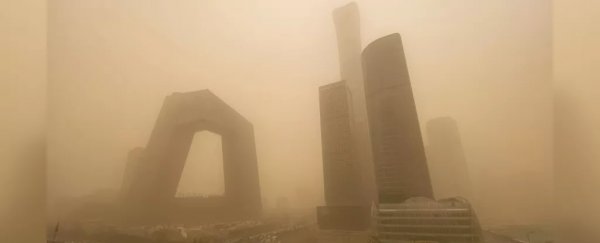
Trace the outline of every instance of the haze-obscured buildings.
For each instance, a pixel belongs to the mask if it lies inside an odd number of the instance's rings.
[[[139,154],[131,156],[122,191],[125,209],[129,220],[145,223],[169,223],[199,222],[253,218],[260,216],[262,206],[260,192],[253,126],[246,119],[208,90],[172,94],[166,98],[147,146]],[[177,188],[195,132],[206,130],[222,135],[223,165],[225,190],[224,195],[219,197],[175,198]]]
[[[321,117],[321,127],[326,205],[317,209],[321,242],[361,242],[372,236],[382,240],[418,241],[437,240],[452,242],[477,242],[481,240],[478,220],[468,201],[456,197],[440,201],[435,200],[416,108],[401,39],[399,34],[392,34],[378,39],[367,46],[361,56],[357,55],[360,44],[358,9],[354,3],[333,11],[338,37],[343,81],[321,86],[319,90]],[[465,159],[457,155],[449,163]],[[436,141],[434,147],[446,145],[442,142]],[[362,72],[363,78],[355,77]],[[434,133],[438,130],[434,124]]]
[[[428,121],[426,129],[427,132],[428,144],[426,151],[429,164],[432,182],[436,198],[462,197],[467,199],[472,200],[471,182],[466,159],[457,123],[452,117],[440,117]]]
[[[393,34],[378,39],[367,46],[363,53],[363,68],[365,79],[366,98],[369,121],[369,126],[378,192],[379,203],[396,203],[401,202],[411,197],[422,197],[433,198],[433,193],[415,104],[401,39],[399,34]]]

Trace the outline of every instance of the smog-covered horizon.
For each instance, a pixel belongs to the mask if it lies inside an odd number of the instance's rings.
[[[4,183],[19,186],[2,188],[0,198],[21,198],[30,204],[9,201],[0,208],[0,218],[16,217],[16,208],[46,209],[46,219],[26,221],[48,226],[67,219],[74,208],[89,202],[102,203],[117,201],[136,193],[137,199],[151,197],[149,191],[160,191],[179,198],[205,198],[207,204],[226,204],[218,198],[228,193],[270,215],[285,210],[317,218],[316,208],[329,205],[325,164],[327,155],[321,87],[345,80],[352,96],[354,81],[344,77],[344,55],[339,43],[359,43],[361,52],[377,39],[396,33],[400,35],[434,199],[465,197],[472,206],[483,228],[522,225],[573,225],[568,232],[589,232],[600,219],[600,211],[595,206],[600,200],[599,132],[597,69],[600,37],[596,31],[598,3],[579,5],[557,1],[461,1],[457,2],[417,1],[355,1],[359,15],[360,41],[340,39],[333,11],[352,1],[138,1],[36,1],[10,5],[20,11],[2,13],[10,28],[0,46],[8,55],[2,59],[3,94],[9,102],[3,102],[2,144],[7,169],[0,170]],[[151,156],[170,158],[163,161],[183,161],[172,169],[181,171],[181,178],[163,179],[169,186],[133,173],[139,164],[164,163]],[[251,158],[255,166],[239,168],[238,157]],[[150,166],[142,172],[161,174],[161,166]],[[351,101],[349,116],[363,116]],[[176,154],[160,146],[179,148],[184,151]],[[212,95],[185,96],[191,92],[206,92]],[[184,114],[172,120],[162,113]],[[214,112],[222,104],[232,111]],[[24,81],[41,80],[24,88]],[[256,178],[244,174],[256,169]],[[251,197],[251,191],[259,191],[258,198]],[[246,187],[231,187],[235,182]]]
[[[129,149],[146,146],[164,97],[171,93],[209,89],[250,121],[255,129],[259,173],[264,205],[269,208],[281,197],[286,197],[294,207],[313,207],[323,203],[323,183],[318,101],[318,86],[340,80],[336,37],[331,14],[334,8],[345,5],[341,2],[284,2],[187,2],[174,4],[86,3],[54,2],[50,7],[49,25],[50,77],[49,96],[51,107],[48,128],[48,189],[49,203],[62,196],[81,196],[100,189],[119,189]],[[428,120],[449,116],[457,121],[470,173],[484,219],[489,217],[500,224],[541,222],[547,220],[552,182],[551,154],[552,117],[550,4],[540,3],[457,5],[446,6],[418,3],[359,2],[363,46],[379,36],[397,32],[402,36],[422,133]],[[507,183],[514,183],[513,190],[503,190]],[[197,178],[212,176],[199,172]],[[511,198],[521,198],[519,204]]]

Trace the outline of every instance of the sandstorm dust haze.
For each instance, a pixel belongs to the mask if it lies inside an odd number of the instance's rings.
[[[496,242],[499,238],[525,242],[599,242],[600,236],[595,230],[600,223],[600,72],[600,4],[591,1],[499,0],[479,1],[389,0],[187,0],[183,1],[53,0],[4,1],[0,5],[0,242],[106,242],[99,235],[117,232],[158,242],[197,242],[201,240],[259,242],[265,237],[286,242],[362,242],[366,239],[388,239],[381,212],[422,211],[449,207],[453,210],[468,210],[478,242]],[[423,225],[396,221],[396,234]],[[425,238],[401,238],[407,242],[447,242],[429,235]],[[420,234],[441,234],[425,228]]]

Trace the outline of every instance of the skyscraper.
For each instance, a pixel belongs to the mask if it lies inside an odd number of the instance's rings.
[[[362,170],[354,143],[352,125],[352,115],[350,107],[350,93],[345,81],[341,81],[319,87],[323,165],[326,205],[317,208],[319,228],[323,230],[365,230],[369,224],[369,208],[364,203],[364,194],[362,190]]]
[[[362,55],[366,101],[367,106],[372,153],[374,161],[379,203],[399,203],[411,197],[424,197],[433,198],[433,193],[414,99],[400,35],[396,33],[376,40],[366,47]]]
[[[365,206],[369,207],[376,197],[376,193],[373,166],[373,162],[370,147],[370,139],[369,135],[363,76],[361,57],[362,46],[361,41],[360,16],[359,10],[357,4],[353,2],[333,11],[333,17],[336,30],[341,79],[345,81],[349,96],[348,99],[351,127],[351,137],[356,163],[361,172],[358,178],[358,183],[355,189],[361,193],[361,203]]]
[[[360,204],[361,192],[357,190],[360,174],[360,169],[357,163],[356,152],[352,143],[351,118],[349,103],[349,95],[345,80],[322,86],[319,88],[321,128],[323,167],[325,191],[325,198],[327,206],[356,205]]]

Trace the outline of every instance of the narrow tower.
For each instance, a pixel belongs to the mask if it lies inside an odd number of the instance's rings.
[[[351,140],[354,152],[356,163],[361,173],[359,174],[357,187],[355,188],[361,195],[359,204],[369,207],[376,199],[376,190],[373,167],[373,162],[370,147],[370,142],[366,103],[361,58],[361,53],[362,49],[361,42],[360,16],[358,6],[353,2],[333,11],[333,17],[336,30],[340,67],[340,75],[346,86],[348,91],[349,112],[351,135]]]

